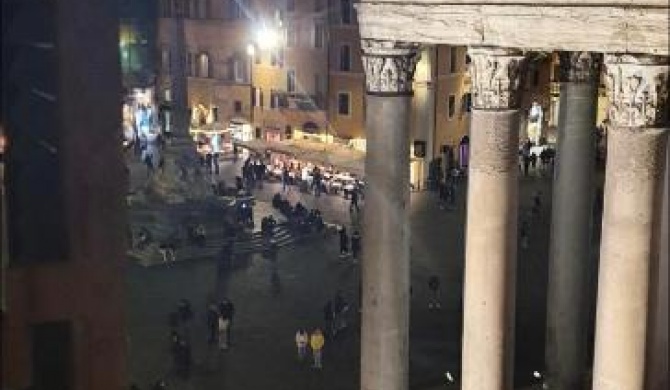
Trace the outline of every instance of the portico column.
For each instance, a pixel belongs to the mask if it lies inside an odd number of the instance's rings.
[[[469,167],[464,306],[463,350],[462,363],[462,390],[504,390],[512,388],[514,338],[515,282],[517,245],[518,181],[517,153],[519,142],[519,126],[518,93],[525,60],[520,51],[500,48],[471,48],[468,53],[472,59],[471,70],[473,94],[473,108],[471,124],[471,158]]]
[[[558,146],[554,177],[549,268],[547,316],[546,364],[550,388],[558,390],[577,390],[582,388],[586,354],[586,277],[591,259],[590,241],[591,235],[594,166],[594,130],[596,118],[597,86],[599,68],[594,54],[583,52],[560,52],[561,77]]]
[[[670,70],[667,57],[620,55],[606,55],[607,89],[610,105],[609,116],[613,126],[608,135],[608,150],[596,324],[595,356],[593,378],[593,390],[645,390],[645,361],[647,349],[651,273],[658,259],[658,227],[661,215],[662,174],[664,170],[668,124],[668,81]]]
[[[367,150],[365,166],[365,208],[363,218],[362,299],[361,362],[361,390],[408,390],[409,314],[409,294],[410,284],[409,252],[410,232],[408,216],[409,198],[409,126],[412,80],[418,56],[417,47],[405,43],[362,40],[363,63],[366,74],[366,124]]]

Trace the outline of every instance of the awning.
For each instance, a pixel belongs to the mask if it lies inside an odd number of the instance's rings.
[[[303,140],[298,141],[294,140],[290,140],[278,142],[267,142],[259,139],[255,139],[250,141],[234,141],[235,144],[258,153],[264,153],[268,151],[286,155],[303,161],[326,166],[332,166],[338,170],[345,171],[360,177],[364,177],[364,169],[365,153],[347,146],[334,143],[325,143]]]

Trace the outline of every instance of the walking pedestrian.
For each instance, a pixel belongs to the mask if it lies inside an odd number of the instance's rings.
[[[224,319],[228,321],[228,325],[224,334],[226,339],[226,343],[227,345],[231,344],[232,336],[232,330],[234,322],[234,318],[235,310],[234,304],[229,299],[225,298],[219,305],[219,310],[221,315]]]
[[[230,328],[230,321],[221,314],[219,314],[217,322],[218,336],[217,334],[218,341],[218,345],[220,350],[228,350],[229,346],[228,340]]]
[[[216,344],[218,337],[218,320],[219,314],[216,305],[213,303],[208,306],[207,313],[208,338],[208,344]]]
[[[348,254],[348,243],[349,239],[346,231],[346,227],[342,226],[341,226],[339,231],[340,247],[340,257],[343,258],[347,256]]]
[[[307,331],[303,329],[298,329],[295,336],[295,340],[297,348],[298,356],[299,361],[303,361],[306,356],[307,352],[307,347],[309,339],[309,336]]]
[[[428,304],[429,309],[440,309],[441,305],[439,299],[439,289],[440,283],[438,275],[433,275],[429,277],[428,284],[429,290],[431,291]]]
[[[325,339],[323,334],[320,328],[316,328],[314,332],[310,335],[310,346],[313,352],[314,366],[312,367],[322,369],[322,350],[325,343]]]
[[[290,177],[288,169],[285,165],[282,171],[282,191],[285,192],[290,192]]]
[[[323,310],[325,330],[331,335],[335,334],[334,333],[334,310],[332,300],[328,300],[324,306]]]
[[[356,230],[355,230],[351,237],[351,241],[352,259],[353,262],[357,262],[359,258],[361,247],[361,238],[360,233]]]
[[[358,213],[360,210],[358,203],[359,197],[359,191],[356,185],[354,187],[351,192],[350,211],[351,212],[355,209]]]

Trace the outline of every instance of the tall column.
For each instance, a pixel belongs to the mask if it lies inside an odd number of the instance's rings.
[[[597,312],[593,390],[645,390],[645,357],[647,346],[651,272],[656,266],[658,251],[658,230],[661,213],[661,195],[668,129],[668,80],[670,73],[667,57],[620,55],[606,55],[605,60],[608,96],[610,101],[609,115],[612,125],[608,135],[608,150]]]
[[[409,316],[409,297],[410,281],[409,252],[410,232],[408,216],[409,198],[409,114],[412,90],[412,79],[418,56],[417,48],[413,45],[369,40],[362,40],[363,63],[366,74],[367,101],[366,122],[367,150],[365,166],[366,192],[366,207],[363,217],[363,227],[364,245],[362,266],[361,390],[408,390]]]
[[[190,199],[202,199],[211,193],[210,185],[200,172],[199,161],[196,150],[195,144],[189,133],[190,118],[188,104],[188,84],[186,64],[187,49],[185,39],[184,20],[189,2],[182,0],[176,0],[174,14],[170,27],[170,88],[171,132],[166,148],[162,151],[164,167],[152,176],[147,193],[169,203],[178,203]]]
[[[422,183],[428,176],[429,172],[428,165],[433,159],[435,155],[434,147],[435,125],[435,96],[436,84],[435,71],[436,67],[435,60],[435,56],[436,46],[424,48],[421,53],[421,58],[417,66],[417,70],[415,76],[414,91],[413,136],[414,140],[425,141],[425,156],[423,160],[424,165]]]
[[[594,166],[594,130],[596,118],[598,67],[595,55],[584,52],[561,52],[560,56],[561,64],[560,104],[558,146],[553,192],[548,291],[546,361],[550,388],[558,390],[577,390],[583,387],[586,353],[586,326],[587,304],[586,281],[591,255],[590,245],[591,235]]]
[[[519,126],[518,93],[525,60],[519,51],[499,48],[470,48],[469,53],[472,60],[471,68],[473,84],[473,109],[471,127],[471,158],[469,168],[468,207],[467,213],[465,274],[462,385],[462,390],[500,390],[512,388],[514,338],[515,282],[517,244],[518,184],[517,152],[519,143],[518,130]]]

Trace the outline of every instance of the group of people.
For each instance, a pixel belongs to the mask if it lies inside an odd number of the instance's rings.
[[[519,151],[519,155],[521,162],[519,167],[524,176],[529,176],[531,170],[529,169],[536,170],[538,161],[539,160],[541,164],[542,171],[547,171],[553,162],[555,155],[555,151],[547,147],[543,148],[539,155],[539,156],[531,150],[535,146],[529,138],[522,146]]]
[[[231,344],[233,322],[235,313],[235,305],[228,299],[226,298],[217,304],[212,302],[207,309],[207,324],[209,333],[208,338],[208,343],[212,345],[216,344],[220,350],[227,350]]]
[[[300,329],[296,332],[295,339],[299,361],[304,361],[308,354],[308,350],[311,350],[313,358],[313,367],[319,369],[323,368],[322,361],[322,353],[325,343],[325,336],[320,328],[316,328],[310,335],[305,329]]]
[[[287,219],[289,223],[298,233],[307,234],[313,231],[318,233],[322,232],[325,226],[321,212],[315,208],[308,210],[301,202],[297,202],[295,206],[291,206],[289,200],[282,197],[281,193],[276,193],[272,199],[272,206],[283,214]]]

